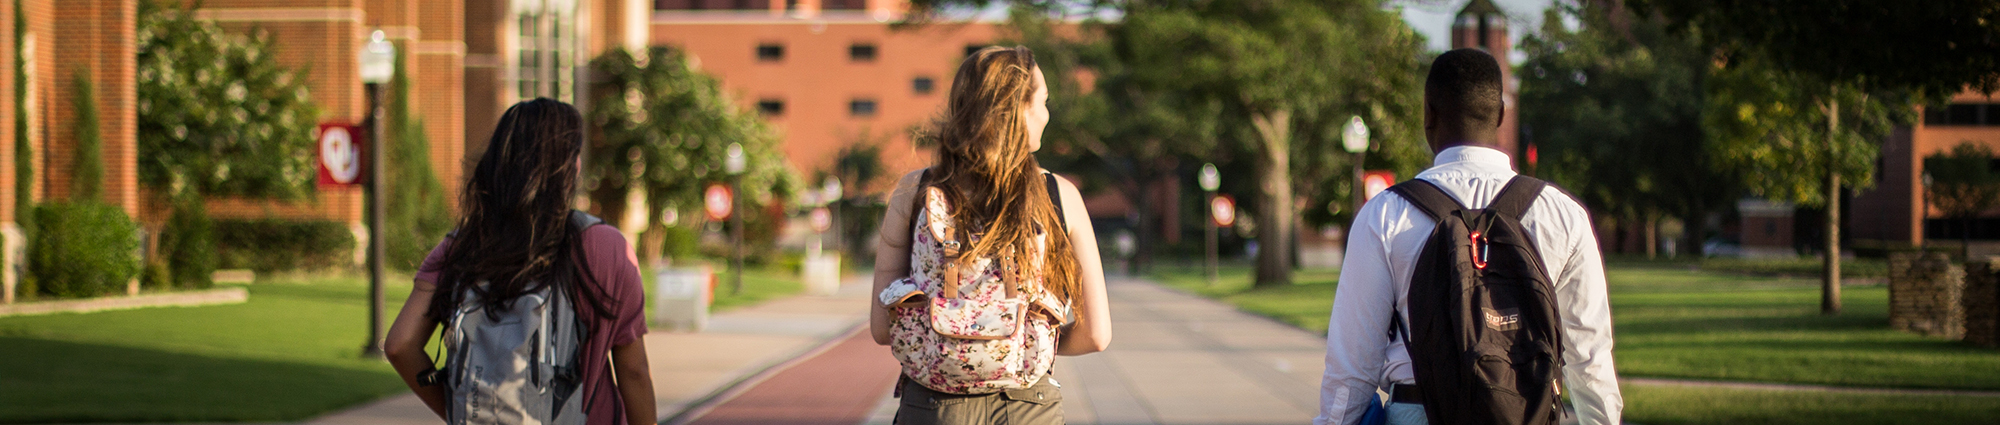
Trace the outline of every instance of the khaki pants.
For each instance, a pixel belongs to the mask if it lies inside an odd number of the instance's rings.
[[[981,395],[963,395],[937,392],[907,379],[902,379],[901,402],[895,418],[895,425],[1058,425],[1064,423],[1061,403],[1062,397],[1060,389],[1047,376],[1028,388]]]

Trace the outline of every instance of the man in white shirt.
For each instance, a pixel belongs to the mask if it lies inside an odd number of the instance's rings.
[[[1318,425],[1356,424],[1378,390],[1392,391],[1391,383],[1404,386],[1417,384],[1402,338],[1390,338],[1391,311],[1409,324],[1406,298],[1416,262],[1437,224],[1417,206],[1393,192],[1383,192],[1356,213],[1330,318]],[[1602,261],[1588,214],[1580,204],[1558,188],[1549,185],[1526,211],[1520,222],[1534,240],[1555,290],[1563,342],[1563,389],[1571,398],[1580,425],[1619,424],[1623,403],[1612,360],[1612,326]],[[1433,166],[1415,177],[1432,183],[1467,208],[1485,208],[1516,173],[1507,154],[1496,148],[1503,107],[1498,62],[1484,51],[1459,48],[1439,56],[1433,64],[1425,88],[1424,124],[1426,137],[1436,155]],[[1392,394],[1391,398],[1406,401],[1389,404],[1389,424],[1427,424],[1422,405]]]

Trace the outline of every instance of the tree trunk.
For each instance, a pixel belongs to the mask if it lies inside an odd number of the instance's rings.
[[[1646,245],[1644,251],[1649,260],[1656,259],[1657,255],[1658,239],[1658,230],[1660,221],[1657,213],[1649,212],[1645,214],[1644,222],[1642,223],[1644,235],[1643,239]]]
[[[1841,285],[1840,260],[1841,256],[1840,241],[1840,176],[1836,165],[1838,156],[1836,136],[1838,130],[1839,112],[1837,96],[1829,96],[1825,104],[1828,117],[1828,129],[1827,140],[1829,153],[1825,171],[1827,175],[1825,224],[1826,249],[1824,256],[1822,307],[1822,315],[1836,315],[1840,313],[1841,307],[1840,293]],[[1836,86],[1834,94],[1838,95]]]
[[[1287,285],[1291,282],[1294,209],[1289,169],[1289,130],[1291,110],[1279,109],[1272,112],[1252,115],[1252,123],[1262,140],[1262,151],[1258,158],[1258,174],[1261,199],[1259,211],[1258,236],[1258,255],[1254,285],[1260,287]]]

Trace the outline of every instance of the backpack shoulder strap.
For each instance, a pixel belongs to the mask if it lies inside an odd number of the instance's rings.
[[[572,210],[569,217],[572,228],[580,233],[589,228],[599,224],[605,224],[602,219],[586,212],[579,210]]]
[[[1412,203],[1434,220],[1438,220],[1464,208],[1457,201],[1430,182],[1420,179],[1414,179],[1392,186],[1388,190],[1396,193]]]
[[[1066,232],[1068,229],[1064,211],[1064,207],[1057,179],[1052,173],[1044,172],[1046,189],[1056,213],[1059,218],[1058,223]]]
[[[1547,185],[1544,181],[1531,177],[1517,175],[1509,181],[1505,187],[1498,193],[1487,209],[1491,210],[1517,221],[1522,219],[1526,211],[1539,197]]]

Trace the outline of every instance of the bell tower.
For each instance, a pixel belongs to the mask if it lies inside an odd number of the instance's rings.
[[[1499,61],[1503,91],[1504,116],[1501,126],[1498,130],[1499,142],[1503,150],[1513,157],[1517,165],[1525,162],[1524,153],[1518,143],[1519,133],[1517,119],[1517,92],[1518,86],[1507,58],[1511,48],[1506,13],[1489,0],[1472,0],[1458,12],[1454,19],[1450,35],[1452,48],[1476,48],[1486,51]]]

